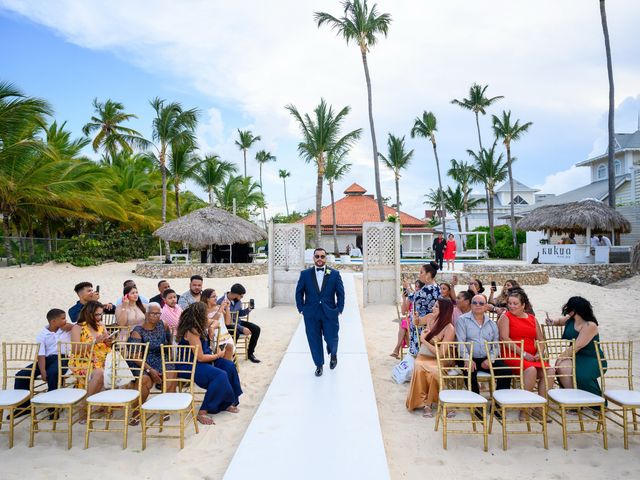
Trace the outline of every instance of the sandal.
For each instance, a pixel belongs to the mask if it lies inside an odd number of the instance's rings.
[[[199,423],[206,425],[215,425],[214,421],[208,414],[199,412],[197,415],[197,419]]]
[[[432,410],[430,406],[426,406],[424,407],[423,408],[423,412],[422,416],[426,418],[433,418],[434,415]]]
[[[399,353],[392,352],[389,356],[393,357],[397,359],[400,359],[400,357]]]
[[[456,412],[452,410],[451,410],[447,412],[447,418],[454,418],[456,416]]]

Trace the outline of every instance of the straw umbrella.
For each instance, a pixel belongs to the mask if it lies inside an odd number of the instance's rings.
[[[195,248],[203,248],[212,245],[231,245],[237,243],[245,244],[267,239],[267,233],[255,224],[224,210],[210,206],[194,211],[189,214],[174,220],[157,229],[153,234],[163,240],[186,243]]]
[[[588,240],[592,233],[629,233],[631,229],[630,222],[621,214],[607,205],[597,200],[591,199],[581,200],[581,201],[562,204],[541,206],[533,210],[518,222],[517,228],[526,231],[538,231],[542,230],[552,233],[566,233],[585,234]]]

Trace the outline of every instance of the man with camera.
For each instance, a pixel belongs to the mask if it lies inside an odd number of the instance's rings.
[[[260,360],[254,354],[260,334],[261,330],[259,326],[246,320],[239,320],[242,318],[248,318],[250,311],[254,309],[255,305],[253,299],[250,299],[249,308],[243,310],[242,300],[247,291],[240,283],[232,285],[230,290],[217,300],[217,304],[220,305],[226,297],[230,303],[230,311],[232,316],[237,314],[239,318],[238,323],[238,334],[251,335],[247,351],[249,360],[254,363],[260,363]],[[228,327],[230,335],[234,336],[235,332],[235,326]]]

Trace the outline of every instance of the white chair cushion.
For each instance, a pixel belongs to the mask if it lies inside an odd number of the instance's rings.
[[[100,392],[87,398],[87,402],[94,403],[102,403],[119,404],[131,402],[139,396],[137,390],[125,389],[114,389]]]
[[[490,379],[491,377],[490,373],[482,371],[478,371],[477,374],[477,376],[478,380],[483,379]]]
[[[447,375],[452,376],[460,376],[462,375],[462,371],[457,369],[451,369],[447,371]]]
[[[447,403],[481,404],[487,402],[487,399],[486,399],[480,395],[468,390],[443,390],[439,392],[439,397],[440,401]]]
[[[165,393],[153,396],[142,405],[142,409],[147,410],[172,411],[185,410],[191,405],[192,399],[192,395],[188,393]]]
[[[621,405],[632,406],[640,406],[640,391],[624,390],[605,390],[604,395],[607,399],[611,400]]]
[[[605,399],[601,397],[579,389],[568,389],[556,388],[548,391],[548,396],[556,402],[560,404],[593,404],[605,402]]]
[[[4,406],[6,407],[16,405],[21,403],[25,400],[30,396],[30,390],[22,390],[0,390],[0,407]]]
[[[62,388],[36,395],[31,400],[32,403],[37,404],[47,404],[64,405],[73,404],[84,398],[87,392],[86,390],[77,388]]]
[[[493,392],[493,397],[496,402],[500,404],[507,405],[534,404],[543,404],[547,403],[545,398],[530,391],[519,389],[501,389]]]

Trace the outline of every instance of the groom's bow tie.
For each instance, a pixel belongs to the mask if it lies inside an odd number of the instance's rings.
[[[316,271],[319,272],[324,271],[324,267],[320,268],[321,267],[316,267]]]

